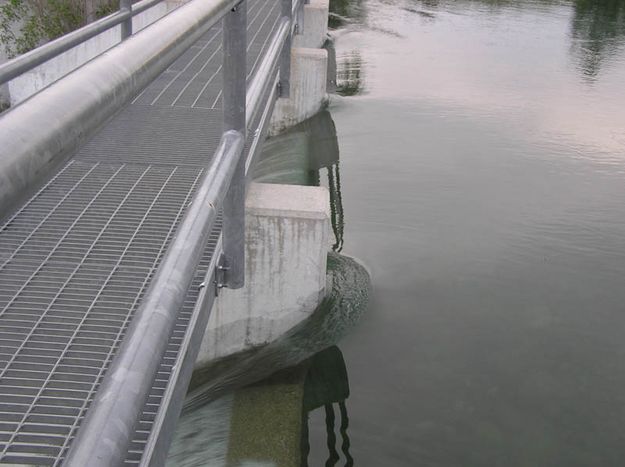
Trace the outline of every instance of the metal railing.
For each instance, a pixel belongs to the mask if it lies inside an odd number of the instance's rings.
[[[7,82],[60,55],[74,47],[116,26],[121,25],[121,41],[125,40],[132,35],[132,18],[164,1],[165,0],[147,0],[131,5],[131,0],[120,0],[118,11],[58,38],[0,65],[0,84]]]
[[[218,259],[207,277],[219,276],[217,286],[236,288],[244,285],[244,254],[246,167],[242,154],[252,123],[262,121],[254,136],[267,124],[267,100],[289,95],[290,54],[291,36],[303,28],[294,26],[301,16],[305,0],[282,0],[282,16],[274,30],[254,76],[246,84],[246,0],[197,0],[179,8],[154,25],[132,37],[131,17],[162,0],[153,0],[131,8],[129,0],[121,0],[118,12],[13,60],[0,68],[0,83],[9,80],[107,29],[122,23],[122,43],[83,66],[79,73],[73,73],[8,112],[1,118],[0,141],[7,142],[0,150],[0,184],[5,176],[27,181],[31,172],[71,153],[135,95],[161,73],[211,27],[223,19],[223,135],[207,173],[145,295],[120,348],[100,387],[65,461],[66,466],[109,466],[122,464],[176,321],[177,313],[192,282],[209,235],[221,209],[223,210],[222,251],[215,251]],[[192,362],[199,352],[199,343],[195,341],[187,351],[186,360]],[[12,198],[23,185],[16,184],[7,195],[0,191],[0,203]],[[182,371],[174,383],[186,388],[191,373]],[[207,299],[195,306],[207,308]],[[177,391],[176,397],[182,398],[185,391]],[[54,123],[47,117],[55,114]]]

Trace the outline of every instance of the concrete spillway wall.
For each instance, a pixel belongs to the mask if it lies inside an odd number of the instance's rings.
[[[246,268],[245,285],[241,290],[223,290],[213,306],[196,366],[200,367],[216,359],[271,342],[311,315],[324,297],[326,281],[326,262],[330,230],[330,207],[328,189],[320,187],[269,184],[253,184],[248,193],[246,208]],[[327,39],[328,0],[313,0],[305,6],[302,33],[295,38],[291,56],[290,98],[278,98],[270,125],[270,134],[279,133],[313,116],[323,108],[327,101],[327,84],[328,53],[322,46]]]

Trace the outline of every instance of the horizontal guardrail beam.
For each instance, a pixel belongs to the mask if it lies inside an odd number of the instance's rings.
[[[280,61],[282,52],[285,45],[286,41],[290,34],[290,20],[284,16],[278,24],[274,33],[270,41],[265,54],[248,86],[246,100],[247,113],[246,117],[248,126],[253,122],[257,115],[258,111],[262,110],[259,105],[268,87],[273,84],[273,73],[270,72],[276,69]]]

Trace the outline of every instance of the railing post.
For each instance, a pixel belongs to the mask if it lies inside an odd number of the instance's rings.
[[[291,34],[289,34],[283,46],[280,61],[280,79],[279,83],[280,89],[280,97],[288,98],[290,95],[290,78],[291,56],[291,49],[292,43]],[[293,14],[292,9],[293,7],[292,0],[282,0],[282,16],[288,18],[292,25]]]
[[[132,18],[130,15],[129,18],[122,23],[121,24],[121,40],[124,40],[132,35]],[[132,0],[119,0],[119,12],[126,12],[130,13],[132,6]]]
[[[299,0],[299,5],[298,3],[296,22],[297,26],[296,33],[300,35],[304,34],[304,15],[305,13],[304,8],[305,4],[309,4],[309,0]]]
[[[224,131],[233,130],[240,132],[245,138],[246,132],[246,84],[247,12],[247,5],[245,0],[237,4],[223,19],[223,50],[224,54],[223,69],[223,101]],[[239,161],[226,197],[224,201],[223,246],[225,261],[224,285],[230,288],[241,288],[244,282],[245,236],[245,161],[242,156]]]

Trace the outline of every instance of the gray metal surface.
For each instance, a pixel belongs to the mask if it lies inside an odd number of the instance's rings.
[[[121,40],[124,40],[131,36],[133,31],[132,24],[132,0],[119,0],[119,13],[128,13],[129,17],[121,23]]]
[[[223,26],[223,103],[224,129],[239,132],[246,136],[246,91],[247,33],[246,29],[247,19],[247,10],[241,4],[224,17]],[[223,245],[224,257],[218,266],[223,273],[223,285],[233,289],[241,288],[244,284],[245,232],[245,158],[240,158],[235,171],[233,182],[230,186],[224,204]],[[220,275],[218,287],[222,286]]]
[[[60,465],[146,290],[205,173],[220,134],[220,51],[211,49],[220,28],[213,28],[176,61],[55,175],[40,192],[13,214],[0,229],[0,463]],[[183,344],[195,301],[199,295],[198,282],[204,276],[219,237],[218,231],[212,232],[200,267],[170,337],[169,346],[160,365],[125,463],[132,466],[139,463],[163,398],[169,390],[168,383]],[[249,11],[248,75],[258,67],[260,51],[268,46],[269,34],[279,18],[278,1],[250,0]],[[191,88],[214,99],[214,106],[194,106],[192,101],[165,101],[165,96],[181,96]],[[152,103],[141,101],[152,94]]]

